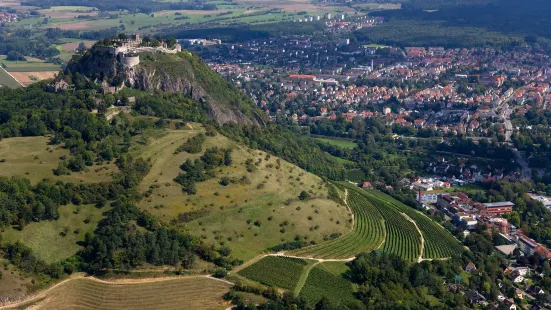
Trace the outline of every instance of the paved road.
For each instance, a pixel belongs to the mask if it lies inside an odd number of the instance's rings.
[[[504,115],[504,123],[506,132],[505,135],[506,141],[511,147],[512,145],[512,150],[515,156],[516,161],[517,161],[521,168],[521,178],[524,180],[530,180],[532,176],[531,175],[531,170],[525,157],[525,153],[520,151],[516,148],[511,140],[511,136],[513,132],[513,127],[511,122],[510,117],[513,111],[507,103],[504,108],[506,109]]]
[[[525,158],[525,156],[524,152],[520,152],[517,148],[512,148],[512,150],[518,163],[521,167],[522,171],[521,170],[522,176],[520,177],[524,180],[530,180],[532,176],[531,175],[531,170]]]

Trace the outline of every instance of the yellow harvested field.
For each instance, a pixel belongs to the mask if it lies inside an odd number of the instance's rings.
[[[18,309],[30,307],[34,309],[54,309],[58,310],[67,309],[193,309],[224,309],[231,305],[221,299],[223,295],[228,292],[232,285],[226,281],[209,278],[202,276],[191,277],[105,281],[90,277],[86,278],[81,277],[64,281],[48,290],[25,302],[11,305],[6,309]]]
[[[96,25],[92,25],[88,22],[86,21],[84,22],[64,23],[58,24],[57,23],[55,27],[64,30],[95,30],[106,29],[110,27],[111,26],[105,25],[106,26]]]
[[[10,72],[11,75],[22,84],[26,86],[30,85],[34,83],[42,80],[54,78],[55,75],[59,73],[59,71],[45,71],[41,72]]]

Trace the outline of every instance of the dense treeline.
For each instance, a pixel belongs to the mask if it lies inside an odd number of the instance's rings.
[[[236,26],[209,28],[187,30],[187,29],[170,31],[168,35],[179,38],[195,38],[200,37],[216,39],[220,39],[225,42],[239,42],[256,39],[266,39],[271,37],[275,37],[289,35],[312,35],[318,33],[323,33],[324,27],[323,23],[305,23],[297,27],[296,23],[290,22],[282,22],[278,23],[257,25],[251,25],[247,24]]]
[[[378,181],[396,188],[401,188],[401,178],[426,173],[427,164],[437,162],[437,156],[447,155],[448,159],[462,157],[470,160],[484,163],[490,161],[494,167],[509,169],[516,169],[515,165],[509,161],[513,154],[508,146],[485,140],[475,143],[470,139],[460,136],[454,136],[445,140],[437,139],[442,134],[430,129],[424,129],[407,132],[403,129],[413,126],[392,126],[385,124],[384,120],[376,118],[355,118],[350,123],[340,116],[335,121],[325,120],[315,121],[308,124],[311,134],[352,139],[358,144],[358,148],[348,149],[319,143],[320,148],[332,155],[349,161],[344,164],[348,168],[356,168],[361,170],[361,176],[348,175],[348,179],[358,182],[365,180]],[[449,176],[459,176],[461,172],[449,169]],[[401,134],[405,136],[398,139],[394,134]],[[417,137],[409,136],[415,133]]]
[[[385,17],[389,22],[377,27],[365,28],[357,32],[359,39],[374,42],[388,44],[396,44],[402,46],[419,46],[472,47],[488,46],[505,47],[519,46],[525,42],[547,49],[551,48],[551,24],[548,17],[551,12],[551,2],[544,0],[530,0],[521,2],[514,0],[457,0],[453,1],[431,0],[413,0],[406,3],[403,10],[386,11],[373,13]],[[437,9],[437,11],[424,11],[428,10]]]
[[[17,177],[10,178],[0,177],[0,228],[10,225],[16,225],[21,228],[31,221],[54,220],[59,218],[58,207],[71,203],[76,205],[87,204],[94,204],[103,205],[105,201],[116,199],[122,194],[134,195],[133,190],[149,170],[149,163],[139,158],[135,160],[125,154],[117,163],[121,171],[115,177],[113,182],[109,182],[86,184],[75,184],[59,182],[42,181],[35,185],[31,185],[28,179]]]
[[[117,36],[120,29],[116,27],[112,27],[107,29],[87,31],[72,30],[68,30],[57,28],[47,28],[44,36],[55,42],[62,38],[74,38],[86,40],[98,40],[102,38],[111,37]]]
[[[22,28],[16,29],[5,27],[0,27],[0,54],[9,56],[7,60],[24,60],[24,56],[30,56],[45,59],[49,59],[61,54],[56,48],[52,46],[54,42],[52,39],[46,36],[34,36],[31,30]]]
[[[431,10],[435,10],[447,8],[451,7],[464,6],[481,5],[490,4],[490,3],[494,4],[499,2],[499,0],[408,0],[402,4],[402,9],[412,9]]]
[[[186,152],[192,154],[196,154],[202,152],[202,146],[205,140],[205,136],[203,133],[199,133],[199,134],[195,136],[190,138],[183,144],[181,146],[177,148],[177,152]]]
[[[97,8],[102,11],[112,11],[127,10],[133,13],[141,12],[142,13],[149,13],[164,10],[216,10],[216,5],[199,2],[167,2],[152,0],[99,0],[28,0],[22,2],[22,5],[33,6],[39,7],[45,9],[50,8],[53,6],[86,6],[92,8]]]
[[[364,28],[354,33],[358,41],[403,47],[414,46],[442,46],[448,48],[465,48],[487,46],[501,48],[509,48],[520,46],[523,42],[523,36],[519,35],[509,36],[501,33],[489,31],[483,28],[453,25],[441,20],[394,19],[390,19],[388,22],[376,27]]]
[[[132,204],[128,202],[119,202],[112,204],[112,209],[106,213],[106,218],[101,221],[94,233],[94,237],[87,235],[85,240],[86,246],[79,254],[83,261],[83,269],[94,274],[106,269],[114,269],[125,271],[147,262],[156,265],[170,265],[187,264],[194,261],[193,244],[192,238],[187,235],[182,235],[176,232],[156,225],[155,220],[142,213]],[[144,232],[136,229],[136,223],[148,230]]]
[[[336,160],[329,155],[323,152],[315,142],[307,137],[300,129],[295,127],[285,128],[284,125],[271,125],[261,128],[253,126],[241,125],[226,125],[221,127],[221,132],[225,135],[234,140],[242,142],[254,149],[261,149],[280,157],[312,173],[335,180],[345,180],[345,170]]]
[[[32,250],[20,242],[17,242],[12,244],[0,244],[0,252],[3,253],[3,258],[6,259],[20,270],[28,274],[40,275],[45,284],[54,279],[60,279],[66,274],[71,274],[75,269],[75,265],[70,261],[49,264],[36,257]]]

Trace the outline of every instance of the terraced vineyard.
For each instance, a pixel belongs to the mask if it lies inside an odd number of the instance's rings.
[[[438,258],[450,257],[463,251],[461,244],[449,233],[442,227],[423,214],[405,205],[393,198],[381,192],[373,190],[368,193],[380,200],[384,200],[389,204],[407,215],[416,222],[423,235],[425,241],[424,246],[423,258],[429,259]]]
[[[354,257],[357,253],[364,252],[369,252],[378,248],[382,243],[385,238],[385,226],[382,215],[374,208],[368,205],[365,198],[359,192],[348,190],[348,204],[355,216],[354,228],[351,232],[343,237],[323,243],[317,246],[305,248],[290,252],[290,255],[303,256],[309,256],[317,258],[329,258],[344,259]]]
[[[300,297],[304,297],[310,304],[314,305],[323,297],[327,297],[332,302],[336,304],[346,304],[355,300],[353,294],[353,290],[352,283],[348,280],[342,277],[342,275],[335,275],[326,270],[321,266],[317,264],[310,272],[306,281],[306,282],[299,295]]]
[[[459,242],[442,227],[420,212],[405,205],[380,191],[372,190],[363,190],[345,183],[340,183],[340,187],[347,190],[348,194],[347,202],[355,215],[354,228],[352,232],[340,238],[318,245],[289,252],[288,255],[328,259],[340,259],[351,258],[362,252],[369,252],[377,249],[398,255],[407,260],[416,261],[420,258],[431,259],[446,258],[459,253],[463,250]],[[422,254],[422,237],[425,242]]]
[[[397,210],[389,207],[385,205],[386,201],[370,200],[371,204],[380,212],[385,220],[385,225],[387,228],[387,237],[382,248],[384,252],[395,254],[407,260],[412,261],[417,260],[420,255],[421,249],[421,236],[414,224],[410,221]]]
[[[269,286],[273,286],[290,290],[293,290],[296,286],[304,269],[309,263],[307,260],[278,256],[266,256],[256,263],[241,270],[238,274],[247,278]]]
[[[133,282],[106,282],[92,278],[80,278],[67,281],[51,289],[42,296],[21,304],[14,308],[23,309],[29,308],[44,309],[214,309],[223,309],[228,308],[221,297],[232,288],[230,284],[220,281],[203,277],[184,277],[166,280],[154,280],[150,281],[140,280]]]

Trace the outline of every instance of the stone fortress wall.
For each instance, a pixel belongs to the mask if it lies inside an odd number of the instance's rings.
[[[140,61],[138,53],[142,52],[163,53],[172,54],[180,52],[182,49],[180,44],[176,44],[175,48],[170,49],[164,44],[158,47],[140,47],[141,41],[139,34],[134,34],[131,38],[125,39],[118,39],[114,41],[115,46],[95,46],[94,50],[99,52],[117,56],[123,65],[128,68],[132,68],[140,63]]]

